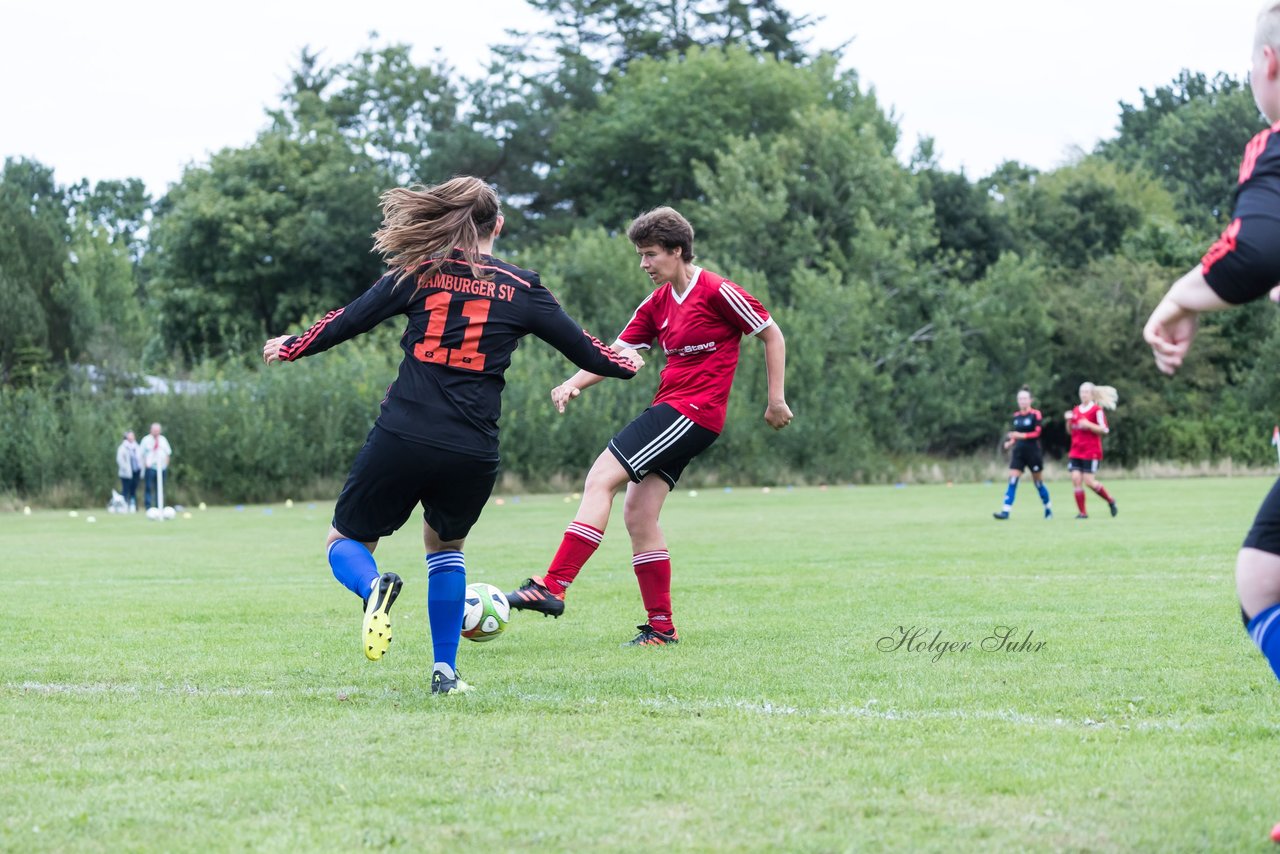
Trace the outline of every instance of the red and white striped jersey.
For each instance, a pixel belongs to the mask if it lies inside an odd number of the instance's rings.
[[[682,295],[677,296],[669,282],[659,287],[642,302],[617,340],[619,344],[636,349],[649,348],[656,338],[667,358],[653,404],[666,403],[701,427],[720,433],[724,427],[728,399],[738,359],[741,338],[758,334],[774,322],[756,298],[738,285],[706,270],[695,268],[692,280]]]

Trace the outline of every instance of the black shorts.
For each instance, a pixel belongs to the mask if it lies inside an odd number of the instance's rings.
[[[1264,500],[1244,541],[1243,547],[1257,549],[1280,556],[1280,481],[1276,482]]]
[[[478,519],[491,493],[497,477],[498,462],[464,455],[428,445],[407,440],[375,425],[355,460],[334,511],[333,527],[344,536],[360,542],[370,542],[389,535],[404,525],[417,505],[423,506],[425,520],[443,541],[463,539]]]
[[[658,404],[647,409],[611,439],[608,448],[627,472],[631,480],[638,483],[648,474],[657,474],[673,489],[689,461],[706,449],[718,438],[718,434],[695,423],[667,404]]]
[[[1042,472],[1043,466],[1042,452],[1038,444],[1024,443],[1016,443],[1011,456],[1009,468],[1021,472],[1028,468],[1034,473]]]
[[[1068,471],[1078,471],[1092,474],[1097,472],[1099,468],[1100,460],[1094,459],[1085,459],[1073,457],[1069,457],[1068,467]]]

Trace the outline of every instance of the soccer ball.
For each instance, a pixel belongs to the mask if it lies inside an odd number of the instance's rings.
[[[176,512],[175,508],[171,506],[168,506],[163,509],[163,518],[166,520],[172,520],[176,518]]]
[[[495,586],[484,583],[474,583],[467,586],[464,599],[464,615],[462,637],[478,642],[485,642],[496,638],[506,629],[510,616],[510,606],[504,593]]]
[[[153,520],[158,520],[162,518],[162,511],[157,507],[152,507],[147,509],[145,514],[148,519]]]

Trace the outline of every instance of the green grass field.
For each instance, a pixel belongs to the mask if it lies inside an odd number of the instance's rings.
[[[0,515],[5,594],[0,601],[0,849],[8,851],[437,850],[892,850],[1265,850],[1280,808],[1269,767],[1280,728],[1280,687],[1240,627],[1232,577],[1234,553],[1270,480],[1112,481],[1122,512],[1114,521],[1095,497],[1090,521],[1075,522],[1069,484],[1051,483],[1060,518],[1043,522],[1035,492],[1024,485],[1012,521],[994,523],[1002,485],[678,491],[663,514],[672,546],[679,648],[621,649],[643,617],[618,508],[608,538],[571,593],[563,620],[517,613],[505,637],[486,645],[464,642],[459,668],[477,693],[444,699],[430,696],[425,572],[416,522],[381,544],[379,564],[405,576],[391,654],[375,665],[359,653],[359,602],[334,582],[321,553],[330,506],[217,508],[166,524],[90,511]],[[491,506],[470,539],[470,579],[510,588],[549,559],[575,506],[556,495]],[[973,644],[941,653],[885,648],[916,627],[927,640]],[[1040,649],[982,650],[1001,625]]]

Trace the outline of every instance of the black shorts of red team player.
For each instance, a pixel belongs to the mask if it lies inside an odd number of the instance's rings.
[[[1280,555],[1280,481],[1276,482],[1264,500],[1243,543],[1243,547],[1258,549],[1273,554]]]
[[[1086,459],[1074,457],[1068,457],[1068,471],[1076,471],[1093,474],[1097,472],[1101,461],[1097,459]]]
[[[480,516],[496,482],[499,464],[497,460],[479,458],[408,440],[375,425],[355,460],[334,511],[333,527],[344,536],[360,542],[370,542],[389,535],[404,525],[418,505],[422,506],[425,519],[443,542],[464,538]]]
[[[648,474],[657,474],[673,489],[689,461],[706,449],[718,438],[718,434],[696,424],[666,403],[649,407],[610,440],[608,448],[626,471],[632,481],[638,483]]]

